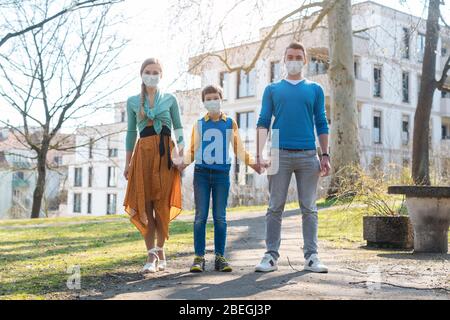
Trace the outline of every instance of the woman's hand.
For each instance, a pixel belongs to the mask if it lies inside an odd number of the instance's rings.
[[[125,179],[128,180],[129,166],[130,165],[126,165],[124,171],[123,176],[124,174]]]

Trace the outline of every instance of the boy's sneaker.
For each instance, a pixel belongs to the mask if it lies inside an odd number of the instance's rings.
[[[204,257],[196,256],[194,259],[194,261],[190,269],[190,272],[195,273],[200,273],[205,271],[205,259]]]
[[[226,258],[220,255],[216,255],[215,260],[215,269],[216,271],[225,272],[231,272],[232,270],[232,268],[226,259]]]
[[[317,254],[313,254],[305,261],[305,265],[304,270],[305,270],[317,273],[328,273],[328,268],[323,264],[320,261]]]
[[[270,253],[266,253],[259,264],[255,266],[255,271],[258,272],[270,272],[278,270],[278,267],[277,262]]]

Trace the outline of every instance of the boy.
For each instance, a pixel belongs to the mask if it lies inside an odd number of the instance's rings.
[[[212,207],[214,222],[215,270],[223,272],[231,272],[232,268],[224,256],[225,252],[227,226],[226,217],[226,209],[230,185],[229,173],[231,165],[231,159],[229,155],[229,145],[231,144],[235,153],[239,159],[259,173],[261,173],[260,166],[256,165],[254,159],[245,150],[239,135],[237,123],[221,111],[222,97],[223,99],[222,89],[217,86],[211,85],[204,88],[202,92],[202,100],[208,113],[193,126],[191,144],[185,156],[184,163],[181,167],[181,171],[195,160],[194,178],[193,183],[194,187],[195,209],[194,236],[195,258],[190,271],[196,273],[203,272],[205,268],[205,236],[211,193],[212,195]]]

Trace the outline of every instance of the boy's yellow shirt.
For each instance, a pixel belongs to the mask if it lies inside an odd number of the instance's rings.
[[[237,124],[235,120],[231,119],[232,121],[233,137],[230,141],[232,145],[234,153],[238,156],[237,157],[247,165],[255,164],[255,160],[253,156],[246,151],[239,133],[239,129]],[[184,163],[187,165],[191,164],[195,158],[195,153],[199,147],[201,139],[200,135],[198,131],[197,125],[194,125],[192,130],[190,146],[184,156]],[[229,118],[223,111],[218,121],[222,120],[225,121]],[[213,121],[208,112],[204,117],[204,121]]]

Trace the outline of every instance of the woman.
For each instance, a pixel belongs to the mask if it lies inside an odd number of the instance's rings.
[[[141,93],[128,99],[127,104],[128,126],[126,141],[126,148],[127,154],[124,175],[128,181],[124,204],[126,212],[130,215],[130,219],[144,237],[148,253],[148,259],[142,271],[152,273],[163,270],[167,267],[163,248],[166,241],[169,237],[169,224],[181,211],[181,183],[180,172],[171,160],[179,160],[183,147],[183,134],[178,104],[175,96],[171,94],[162,92],[158,87],[162,74],[161,64],[156,58],[151,58],[144,61],[140,70],[142,80]],[[171,130],[173,126],[178,146],[178,153],[171,137]],[[137,128],[141,134],[136,144]]]

